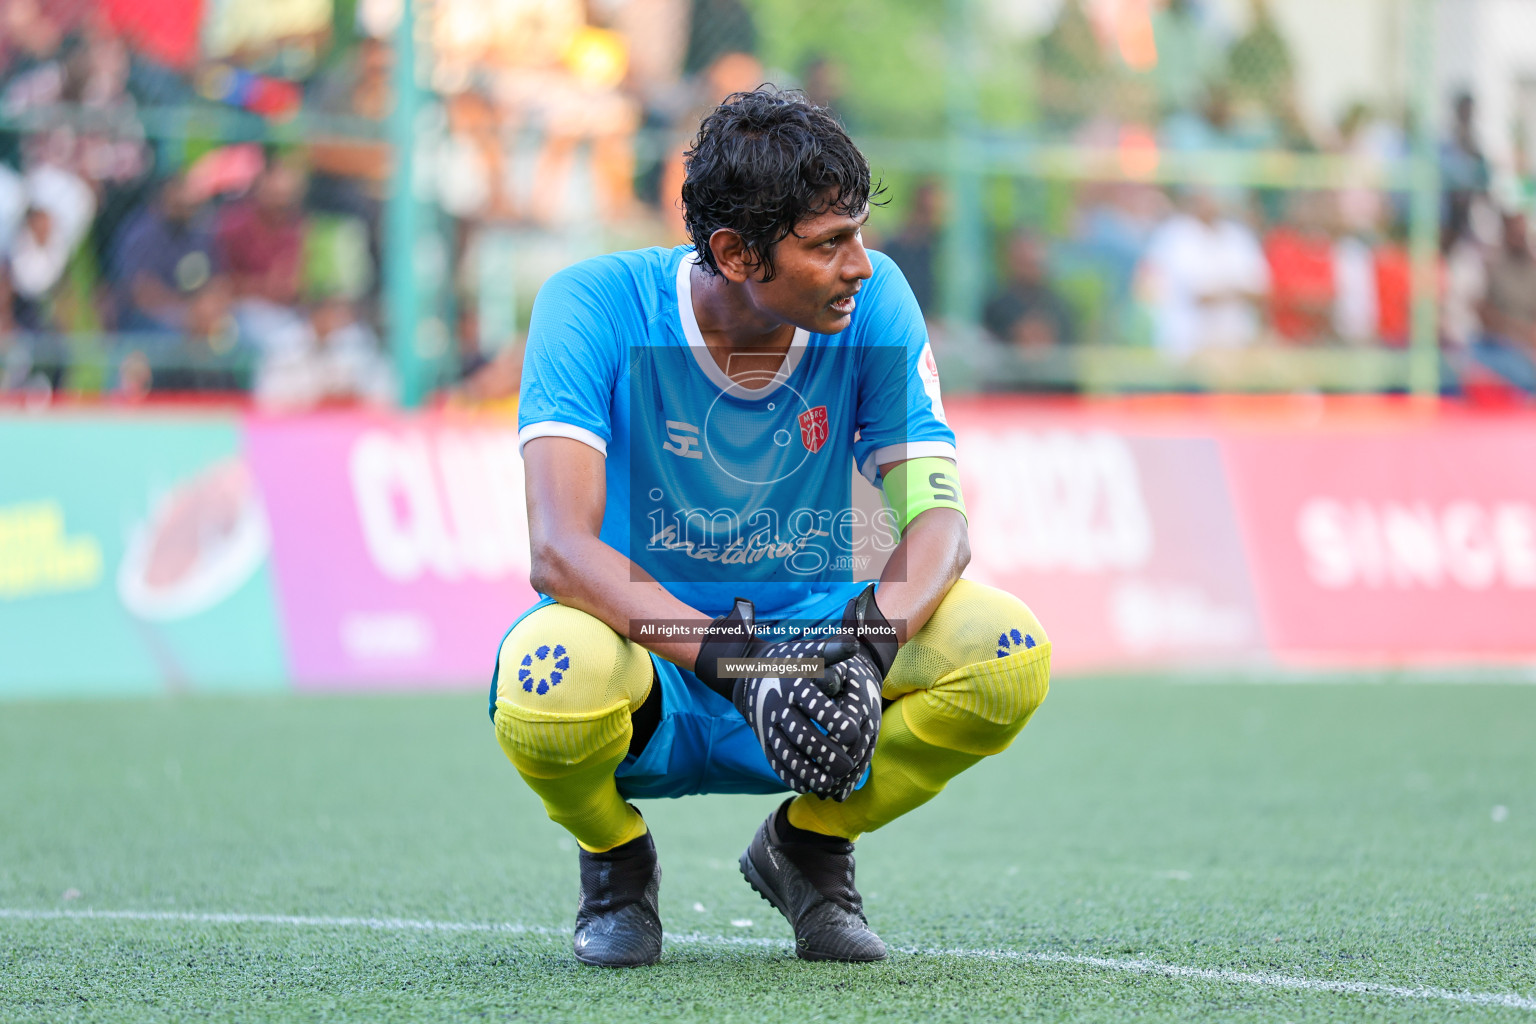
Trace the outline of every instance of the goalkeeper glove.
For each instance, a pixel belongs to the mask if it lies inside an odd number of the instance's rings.
[[[862,660],[858,643],[844,638],[814,638],[765,643],[754,638],[755,609],[750,601],[738,598],[732,610],[714,621],[696,662],[695,674],[712,689],[731,700],[752,729],[774,772],[790,789],[842,800],[854,790],[869,764],[879,726],[879,680]],[[725,661],[766,658],[808,659],[821,657],[825,666],[821,679],[772,675],[730,679],[719,676]]]

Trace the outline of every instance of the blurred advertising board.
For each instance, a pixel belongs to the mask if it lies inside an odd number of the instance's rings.
[[[1159,436],[1137,431],[1133,425],[1106,426],[1075,410],[1041,409],[1026,402],[973,404],[950,403],[949,418],[957,436],[960,469],[969,512],[972,558],[967,576],[1019,595],[1040,617],[1053,642],[1055,664],[1064,669],[1118,669],[1177,663],[1246,660],[1263,654],[1263,632],[1241,534],[1227,485],[1220,443],[1210,436]]]
[[[1102,669],[1265,662],[1299,666],[1360,667],[1536,661],[1536,416],[1521,412],[1431,411],[1394,399],[1332,400],[1312,396],[1274,399],[1194,399],[1044,404],[1002,399],[950,404],[971,515],[972,575],[1019,594],[1041,615],[1063,669]]]
[[[233,413],[0,415],[0,697],[235,688],[335,689],[478,684],[488,680],[500,636],[535,596],[529,585],[523,474],[512,421],[498,418],[340,413],[276,418]],[[1054,641],[1058,667],[1073,672],[1275,663],[1340,666],[1536,661],[1536,415],[1424,414],[1384,401],[1366,413],[1252,414],[1218,403],[1054,402],[996,397],[947,402],[971,519],[971,577],[1018,594],[1037,611]]]
[[[231,417],[135,415],[0,419],[0,690],[0,698],[69,693],[125,694],[187,689],[283,687],[285,673],[270,566],[271,536],[256,483],[241,453],[239,424]]]
[[[1376,430],[1230,438],[1225,442],[1234,500],[1248,532],[1251,563],[1266,613],[1270,645],[1282,656],[1302,662],[1381,664],[1402,661],[1530,660],[1536,657],[1536,429],[1536,421],[1422,424],[1388,432]]]
[[[290,669],[296,686],[329,688],[489,681],[500,638],[517,615],[537,598],[528,584],[529,561],[522,464],[512,421],[328,416],[247,421],[247,453],[262,487],[274,535],[274,561]]]

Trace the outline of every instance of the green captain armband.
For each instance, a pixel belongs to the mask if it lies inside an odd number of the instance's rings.
[[[942,507],[955,509],[965,516],[966,512],[956,466],[949,460],[937,457],[923,457],[903,461],[883,476],[883,490],[886,503],[896,514],[898,527],[902,532],[921,513],[929,509]]]

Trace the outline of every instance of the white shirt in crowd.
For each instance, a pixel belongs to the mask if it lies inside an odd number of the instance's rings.
[[[0,214],[11,220],[18,208],[22,211],[22,219],[0,228],[0,235],[6,236],[12,284],[18,296],[34,300],[43,298],[63,277],[71,255],[88,232],[96,211],[95,197],[90,186],[73,173],[45,163],[29,171],[23,180],[24,196],[11,195],[11,179],[0,190],[8,194],[0,200]],[[25,212],[29,207],[41,211],[45,216],[41,234],[25,218]]]
[[[387,404],[395,399],[396,387],[393,371],[371,330],[357,322],[346,324],[319,338],[308,322],[296,321],[294,330],[269,343],[260,362],[253,390],[256,403],[263,409],[292,411],[311,408],[328,401],[351,400],[377,405]]]
[[[1333,249],[1334,306],[1333,325],[1336,332],[1342,339],[1354,343],[1366,343],[1376,339],[1379,328],[1379,310],[1374,253],[1366,242],[1356,236],[1346,236],[1336,242]]]
[[[1262,248],[1250,228],[1234,220],[1221,219],[1209,224],[1182,212],[1170,218],[1154,232],[1143,265],[1143,279],[1153,308],[1156,345],[1171,357],[1185,358],[1202,349],[1240,347],[1254,342],[1258,336],[1261,322],[1252,302],[1235,293],[1267,294],[1271,280]],[[1221,296],[1213,301],[1201,302],[1202,296]]]

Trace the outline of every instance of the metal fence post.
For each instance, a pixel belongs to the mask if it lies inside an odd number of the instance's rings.
[[[393,161],[385,224],[383,268],[388,340],[400,384],[400,402],[405,408],[419,407],[429,390],[429,366],[421,351],[422,301],[416,270],[422,225],[421,211],[414,187],[416,134],[422,102],[416,66],[416,3],[412,0],[401,0],[400,22],[395,32],[394,103],[387,130]]]
[[[945,81],[948,126],[945,168],[948,216],[942,239],[943,262],[942,309],[953,328],[967,331],[979,321],[984,283],[982,261],[986,242],[981,199],[982,178],[979,169],[979,103],[976,82],[975,36],[976,24],[974,0],[951,0],[946,4],[948,57]]]
[[[1410,74],[1414,132],[1411,165],[1410,248],[1412,292],[1412,309],[1409,378],[1412,393],[1421,397],[1436,397],[1440,389],[1440,363],[1437,314],[1439,282],[1438,265],[1438,241],[1440,217],[1440,184],[1436,145],[1435,0],[1415,0],[1412,7],[1411,38],[1408,50],[1412,56]]]

